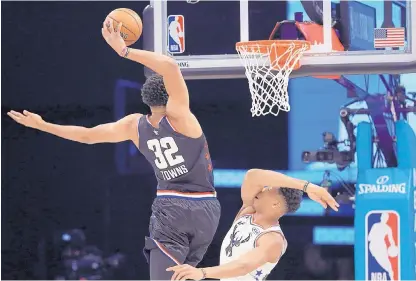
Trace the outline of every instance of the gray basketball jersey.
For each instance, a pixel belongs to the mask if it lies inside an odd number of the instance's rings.
[[[158,183],[158,190],[169,190],[183,192],[211,192],[215,191],[213,184],[213,169],[207,142],[204,134],[198,138],[191,138],[176,132],[166,116],[161,119],[159,123],[159,128],[153,127],[149,121],[147,116],[143,115],[139,120],[138,128],[139,140],[139,149],[153,167]]]

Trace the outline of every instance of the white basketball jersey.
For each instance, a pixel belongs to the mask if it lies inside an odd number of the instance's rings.
[[[253,223],[253,215],[245,215],[235,221],[225,237],[222,243],[220,257],[220,265],[228,263],[237,259],[242,255],[252,250],[256,247],[257,240],[264,234],[270,232],[278,232],[284,236],[282,231],[279,225],[274,226],[267,229],[264,229],[260,226]],[[264,280],[275,266],[276,266],[277,262],[275,263],[267,263],[248,274],[247,275],[229,279],[222,279],[229,281],[257,281]],[[286,238],[284,240],[284,245],[280,257],[285,253],[287,246]]]

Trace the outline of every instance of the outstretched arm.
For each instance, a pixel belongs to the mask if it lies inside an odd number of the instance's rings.
[[[112,19],[107,18],[105,22],[103,23],[102,34],[107,43],[121,56],[144,65],[159,74],[163,77],[166,90],[169,96],[168,102],[166,110],[169,117],[176,118],[180,118],[185,117],[191,114],[189,108],[189,96],[187,87],[179,67],[174,59],[165,55],[147,51],[130,48],[127,48],[124,41],[120,35],[119,31],[122,25],[121,23],[114,28]]]
[[[118,121],[113,123],[102,124],[92,128],[88,128],[80,126],[69,126],[53,124],[45,121],[38,115],[25,110],[22,114],[15,111],[11,111],[7,113],[11,118],[20,124],[52,134],[62,138],[86,144],[123,142],[121,141],[131,140],[138,144],[138,136],[137,131],[134,130],[134,125],[136,125],[141,114],[135,114],[129,115]]]
[[[283,237],[279,234],[275,232],[270,232],[260,237],[258,241],[258,246],[249,252],[243,255],[236,260],[222,265],[204,268],[197,268],[187,265],[179,265],[167,269],[167,271],[174,271],[174,274],[171,280],[184,280],[188,279],[199,280],[204,278],[223,279],[243,276],[255,270],[268,262],[275,263],[278,261],[282,253],[284,242]]]
[[[316,201],[326,208],[328,204],[332,209],[337,210],[338,204],[332,196],[327,191],[327,190],[321,187],[303,180],[296,179],[274,171],[258,169],[252,169],[247,172],[244,180],[242,186],[241,194],[243,203],[243,208],[246,206],[251,206],[255,197],[266,187],[283,187],[303,190],[307,184],[306,191],[311,199]]]

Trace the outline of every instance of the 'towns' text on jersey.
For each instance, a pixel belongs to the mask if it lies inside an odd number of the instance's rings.
[[[152,126],[146,116],[142,116],[139,121],[138,129],[139,131],[139,148],[141,152],[152,165],[158,182],[158,189],[163,190],[173,190],[183,192],[212,192],[215,190],[213,186],[213,175],[211,159],[204,133],[198,138],[191,138],[176,132],[166,116],[161,119],[158,128]]]

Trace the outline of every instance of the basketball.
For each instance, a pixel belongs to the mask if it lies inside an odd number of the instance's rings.
[[[114,28],[122,21],[122,27],[120,31],[121,36],[125,41],[127,46],[134,44],[140,37],[142,33],[142,27],[143,27],[141,19],[137,13],[130,9],[124,8],[120,8],[112,11],[107,17],[113,20]]]
[[[398,253],[398,247],[394,246],[390,246],[388,249],[388,253],[389,257],[397,257]]]

